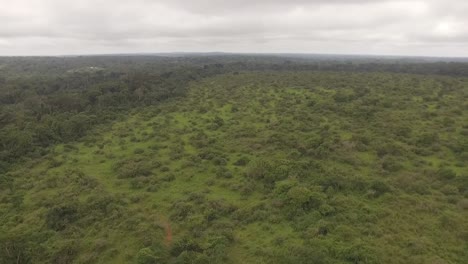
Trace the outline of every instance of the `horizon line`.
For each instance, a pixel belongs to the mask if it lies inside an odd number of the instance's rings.
[[[464,59],[468,60],[468,56],[453,56],[431,55],[405,55],[383,54],[377,54],[373,53],[369,54],[363,53],[356,54],[352,53],[325,53],[291,52],[239,52],[217,51],[209,51],[205,52],[195,51],[172,51],[168,52],[126,52],[104,53],[92,53],[70,54],[48,55],[47,54],[41,55],[0,55],[0,58],[27,57],[49,57],[53,58],[62,57],[71,57],[116,56],[144,56],[181,55],[250,55],[292,55],[299,56],[297,55],[330,56],[357,57],[373,57],[396,58],[411,58],[444,59]]]

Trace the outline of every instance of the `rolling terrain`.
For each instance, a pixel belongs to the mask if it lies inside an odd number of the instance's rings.
[[[101,96],[88,106],[67,111],[57,110],[57,117],[71,122],[80,112],[84,113],[69,133],[84,130],[77,135],[69,134],[59,119],[46,124],[59,135],[39,149],[39,136],[32,135],[29,141],[3,141],[3,158],[9,161],[0,175],[0,263],[88,263],[466,263],[468,259],[468,79],[464,77],[391,72],[292,70],[225,70],[207,74],[201,71],[193,78],[193,69],[182,82],[184,90],[173,90],[166,87],[179,87],[171,78],[160,85],[170,92],[155,93],[151,85],[155,81],[151,78],[138,82],[130,94],[134,101],[126,108]],[[28,124],[54,117],[54,110],[31,119]],[[95,84],[101,92],[115,86],[112,79],[105,84]],[[83,98],[90,98],[87,90],[76,89],[74,94],[86,93]],[[34,154],[18,147],[24,146],[38,149]],[[104,73],[71,73],[92,75]],[[15,132],[2,132],[12,137]],[[150,101],[155,95],[159,102]],[[4,127],[13,128],[13,122]]]

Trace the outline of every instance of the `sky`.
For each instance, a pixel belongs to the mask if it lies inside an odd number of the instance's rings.
[[[252,0],[73,0],[0,0],[0,56],[33,55],[58,55],[136,53],[181,52],[291,53],[353,54],[468,57],[468,0]]]

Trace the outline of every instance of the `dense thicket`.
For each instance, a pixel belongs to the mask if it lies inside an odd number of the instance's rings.
[[[47,57],[25,58],[0,58],[0,161],[0,171],[5,171],[8,164],[30,152],[44,152],[42,148],[58,142],[65,142],[82,137],[92,126],[118,117],[118,113],[143,105],[153,105],[168,98],[185,94],[188,82],[216,74],[252,70],[279,70],[364,71],[379,71],[468,76],[468,64],[459,62],[422,62],[418,60],[384,60],[376,58],[358,57],[306,57],[213,55],[211,56],[115,56],[96,56],[51,58]]]
[[[209,65],[205,67],[176,69],[172,71],[156,72],[150,72],[151,68],[142,70],[132,69],[125,72],[108,71],[92,66],[77,69],[64,75],[54,76],[43,75],[35,76],[22,76],[20,72],[18,77],[4,80],[0,88],[0,161],[0,172],[6,170],[9,164],[28,154],[40,155],[45,152],[44,148],[57,143],[75,140],[85,135],[94,125],[116,119],[123,113],[137,107],[153,105],[173,97],[184,95],[189,82],[205,77],[222,72],[222,65]]]

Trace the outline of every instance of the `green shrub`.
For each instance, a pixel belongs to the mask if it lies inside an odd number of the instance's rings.
[[[394,157],[390,156],[386,156],[385,158],[384,156],[382,163],[382,167],[385,171],[392,172],[396,172],[402,169],[403,167],[399,161],[399,160]]]
[[[23,235],[15,235],[3,233],[0,236],[0,263],[5,264],[13,263],[24,264],[34,263],[33,258],[34,253],[38,253],[32,248],[32,243],[28,237]]]
[[[46,221],[47,227],[57,231],[60,231],[66,228],[71,224],[78,220],[80,216],[78,212],[78,209],[76,205],[65,205],[63,206],[55,207],[49,210],[46,215]]]
[[[137,254],[136,259],[136,263],[139,264],[156,264],[161,263],[163,262],[159,262],[156,256],[154,256],[154,252],[150,249],[152,248],[142,248]]]
[[[391,191],[391,189],[389,185],[383,181],[377,180],[373,182],[370,187],[372,192],[372,196],[374,197],[378,197],[382,195]]]
[[[134,154],[143,154],[144,153],[144,149],[140,148],[136,148],[134,151]]]
[[[235,162],[234,163],[235,166],[246,166],[250,161],[250,159],[246,157],[242,157],[240,158]]]
[[[152,167],[148,162],[138,159],[127,159],[119,161],[115,164],[113,168],[119,178],[134,178],[140,176],[147,176],[151,174],[151,171]]]
[[[437,176],[442,180],[451,180],[455,178],[456,177],[456,173],[451,169],[449,168],[443,168],[437,171]]]

